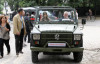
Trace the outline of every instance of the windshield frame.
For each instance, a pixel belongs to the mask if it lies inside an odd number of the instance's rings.
[[[75,19],[74,20],[74,24],[78,24],[78,20],[76,14],[76,10],[74,8],[66,7],[62,8],[64,7],[53,8],[52,6],[51,8],[47,7],[43,7],[41,8],[37,7],[36,10],[36,21],[35,19],[36,23],[38,21],[38,23],[42,23],[39,21],[37,19],[39,15],[39,11],[42,10],[47,10],[45,11],[50,10],[63,10],[74,11]],[[51,24],[50,21],[49,23]],[[70,24],[70,23],[66,23],[69,24]],[[43,23],[44,23],[44,22],[43,21]],[[56,23],[57,23],[57,22],[56,21]],[[65,22],[64,21],[64,23],[65,23]],[[73,23],[71,23],[71,24],[72,24]]]

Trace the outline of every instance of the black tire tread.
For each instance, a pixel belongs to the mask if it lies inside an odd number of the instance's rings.
[[[32,61],[33,63],[37,63],[38,61],[38,53],[33,51],[31,52],[32,54]]]
[[[83,52],[73,52],[74,60],[76,62],[81,62],[83,57]]]

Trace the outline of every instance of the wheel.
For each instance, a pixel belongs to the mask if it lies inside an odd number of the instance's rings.
[[[38,52],[31,51],[33,52],[31,52],[32,54],[32,62],[34,63],[38,62]]]
[[[74,61],[77,62],[81,62],[83,57],[83,52],[73,52]]]

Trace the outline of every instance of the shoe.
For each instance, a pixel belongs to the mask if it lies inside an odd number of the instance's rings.
[[[30,43],[30,41],[27,42]]]
[[[26,47],[28,45],[24,44],[23,43],[23,47]]]
[[[19,56],[19,53],[16,53],[17,57]]]
[[[23,54],[23,52],[21,50],[19,53]]]
[[[9,55],[11,53],[9,52],[6,54]]]
[[[0,56],[0,60],[1,59],[4,57]]]

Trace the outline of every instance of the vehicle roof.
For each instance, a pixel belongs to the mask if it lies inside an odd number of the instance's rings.
[[[26,7],[21,9],[26,10],[30,10],[28,9],[32,10],[35,10],[37,8],[31,7]]]
[[[63,10],[61,9],[66,10],[70,10],[68,11],[72,10],[76,10],[75,9],[69,6],[35,6],[36,9],[45,10]]]
[[[75,9],[69,6],[35,6],[35,8],[42,9],[68,9],[70,10]]]
[[[34,6],[34,7],[38,8],[36,7],[41,8],[73,8],[69,6]]]

